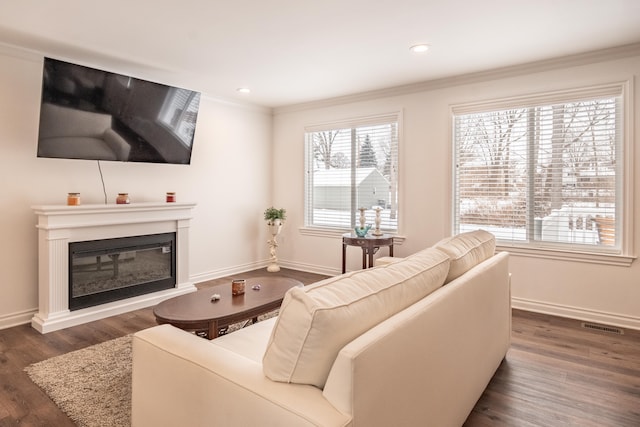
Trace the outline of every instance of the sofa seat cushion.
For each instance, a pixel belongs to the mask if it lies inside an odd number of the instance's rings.
[[[266,376],[274,381],[307,384],[323,388],[333,363],[342,347],[367,330],[421,299],[444,284],[449,267],[449,256],[438,250],[429,248],[389,265],[358,271],[327,279],[305,288],[293,288],[285,295],[278,318],[263,358],[263,369]]]
[[[276,320],[276,316],[259,322],[219,337],[210,341],[212,345],[224,348],[238,355],[251,360],[257,363],[261,363],[270,336]]]
[[[484,230],[476,230],[469,232],[461,233],[451,237],[446,238],[437,243],[434,247],[446,253],[450,258],[450,267],[445,284],[460,276],[473,267],[494,255],[496,244],[494,235]]]
[[[376,257],[374,264],[376,266],[382,266],[390,264],[398,261],[402,259],[403,258],[398,257],[385,256],[377,258]]]

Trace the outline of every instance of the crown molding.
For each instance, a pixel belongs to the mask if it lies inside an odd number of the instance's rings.
[[[54,55],[37,50],[6,43],[0,41],[0,55],[12,57],[23,60],[42,64],[43,58],[47,56],[85,66],[102,69],[110,68],[112,72],[129,73],[121,70],[127,67],[111,67],[102,63],[87,61],[80,61],[74,57],[59,55]],[[203,92],[201,92],[202,98],[214,103],[243,110],[269,115],[272,115],[272,108],[241,101]],[[154,72],[160,72],[167,73],[167,71],[158,67],[151,67],[146,70],[148,75]],[[150,76],[141,77],[140,74],[136,74],[137,77],[149,80]],[[79,55],[84,58],[89,58],[90,55]],[[122,62],[119,58],[116,63]],[[114,59],[110,57],[104,57],[108,59]]]
[[[8,56],[23,60],[34,62],[42,62],[43,55],[38,52],[34,50],[23,48],[10,44],[4,42],[0,42],[0,55]]]
[[[601,62],[636,56],[640,56],[640,42],[610,48],[559,57],[467,74],[447,77],[360,93],[279,107],[273,109],[274,115],[364,101],[438,89],[524,75],[528,74]]]
[[[217,95],[213,95],[208,93],[202,92],[202,99],[205,99],[219,105],[231,108],[272,116],[274,110],[270,107],[252,103],[233,99]]]

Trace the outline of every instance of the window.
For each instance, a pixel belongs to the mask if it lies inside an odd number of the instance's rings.
[[[171,88],[164,102],[160,115],[160,123],[164,125],[180,139],[185,146],[190,146],[193,140],[195,129],[200,98],[200,93],[178,88]]]
[[[398,126],[399,114],[381,116],[307,128],[305,136],[306,167],[305,204],[305,226],[310,227],[345,230],[354,228],[360,215],[359,208],[364,208],[368,224],[374,224],[377,206],[381,209],[381,229],[387,232],[396,232],[398,228]]]
[[[603,254],[623,254],[624,221],[623,175],[625,163],[623,146],[624,84],[587,90],[559,93],[481,105],[453,107],[454,169],[453,224],[454,234],[482,227],[495,234],[499,244],[531,249],[546,249],[558,251]]]

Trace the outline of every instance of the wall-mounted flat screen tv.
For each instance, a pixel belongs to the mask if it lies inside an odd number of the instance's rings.
[[[44,63],[37,157],[184,164],[190,164],[201,93],[181,88],[174,87],[52,59],[45,58]]]

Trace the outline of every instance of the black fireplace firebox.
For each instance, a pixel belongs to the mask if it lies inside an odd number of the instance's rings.
[[[175,287],[176,283],[176,233],[157,234],[69,243],[69,307],[72,311]]]

